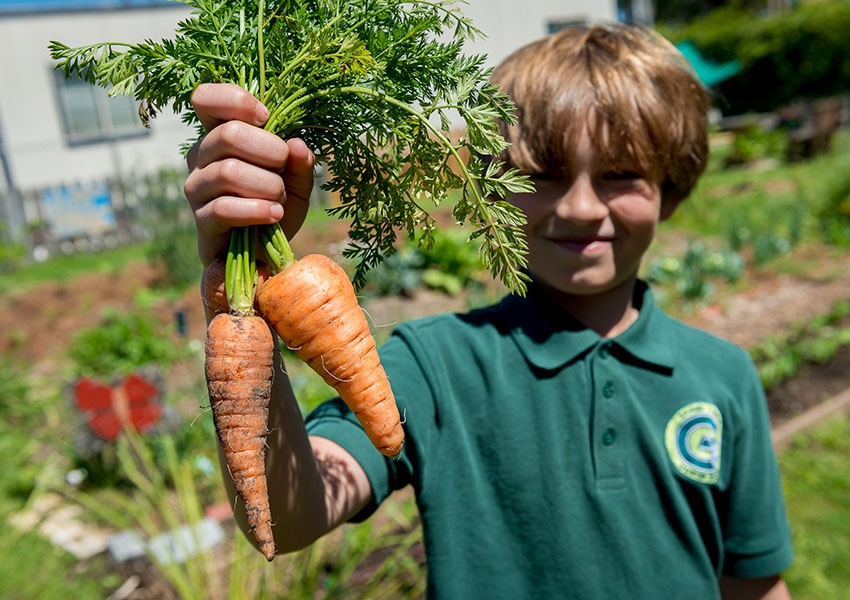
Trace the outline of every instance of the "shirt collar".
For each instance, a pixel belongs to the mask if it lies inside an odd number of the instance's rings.
[[[542,370],[555,370],[577,360],[597,346],[604,344],[610,345],[610,351],[621,360],[655,370],[670,371],[674,368],[676,353],[669,325],[669,319],[655,304],[650,290],[643,281],[638,281],[635,290],[635,305],[639,311],[638,319],[624,332],[612,339],[604,339],[594,331],[587,328],[552,302],[531,283],[525,297],[511,295],[505,298],[501,304],[504,321],[509,333],[528,362]]]

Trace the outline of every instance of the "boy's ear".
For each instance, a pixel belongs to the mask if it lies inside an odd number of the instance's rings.
[[[682,197],[676,196],[669,196],[662,201],[660,209],[660,221],[664,221],[671,217],[683,199]]]

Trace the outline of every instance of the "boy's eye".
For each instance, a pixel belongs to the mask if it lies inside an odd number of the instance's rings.
[[[625,170],[621,171],[611,171],[607,172],[603,175],[603,179],[609,181],[633,181],[642,178],[642,175],[634,171]]]
[[[552,181],[557,180],[555,176],[549,173],[538,173],[530,174],[529,177],[532,181]]]

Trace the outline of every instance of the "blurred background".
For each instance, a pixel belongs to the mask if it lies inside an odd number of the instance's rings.
[[[228,501],[222,495],[202,368],[205,319],[196,287],[200,276],[192,220],[181,191],[187,168],[179,148],[197,134],[176,115],[165,112],[143,126],[136,101],[61,75],[46,50],[51,39],[75,46],[111,39],[130,42],[169,37],[190,9],[171,0],[0,0],[0,440],[0,513],[6,521],[0,535],[0,598],[420,598],[424,592],[425,565],[415,505],[406,490],[367,523],[343,528],[313,548],[265,565],[233,530]],[[470,44],[469,53],[486,53],[492,66],[521,45],[572,24],[616,20],[653,26],[678,47],[714,96],[710,167],[699,187],[661,232],[642,269],[666,311],[735,342],[750,350],[765,385],[785,482],[798,559],[786,576],[795,599],[846,599],[850,583],[850,513],[845,505],[850,488],[850,427],[846,409],[850,402],[850,139],[850,3],[846,0],[525,0],[470,0],[461,9],[487,37]],[[505,291],[488,277],[466,233],[442,228],[430,250],[407,244],[372,274],[361,295],[380,342],[401,320],[447,310],[461,310],[494,300]],[[342,262],[347,226],[315,210],[293,243],[296,253],[323,252]],[[288,364],[305,412],[330,395],[324,384],[293,359]],[[314,201],[329,207],[335,199],[317,186]]]

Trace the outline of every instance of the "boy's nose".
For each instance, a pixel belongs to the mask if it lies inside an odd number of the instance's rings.
[[[584,221],[588,222],[597,221],[605,218],[608,212],[607,206],[600,197],[589,177],[581,176],[574,180],[570,186],[558,200],[555,210],[557,217],[564,220]]]

